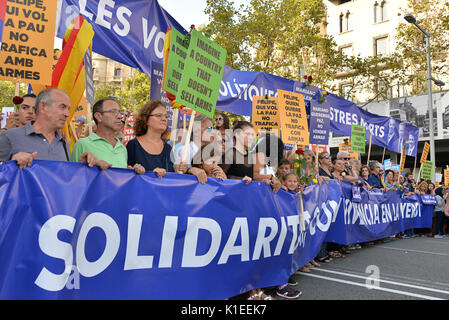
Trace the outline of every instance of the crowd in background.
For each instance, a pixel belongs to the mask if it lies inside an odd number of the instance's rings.
[[[426,235],[442,239],[449,230],[444,211],[447,193],[444,187],[437,187],[431,182],[425,181],[415,182],[413,175],[409,173],[401,175],[398,171],[384,170],[378,161],[370,161],[369,165],[362,165],[358,159],[351,159],[348,152],[342,151],[333,156],[327,152],[315,153],[308,149],[286,151],[281,140],[272,134],[257,135],[253,125],[246,121],[236,121],[231,125],[226,113],[219,113],[213,120],[201,114],[195,115],[195,126],[188,143],[183,143],[184,131],[181,129],[173,147],[168,140],[168,115],[165,107],[161,101],[150,101],[140,108],[133,125],[135,138],[123,145],[123,129],[126,116],[114,98],[106,98],[96,102],[91,112],[96,126],[92,133],[78,140],[72,149],[60,133],[69,117],[70,100],[65,92],[54,88],[42,91],[38,96],[26,95],[18,102],[16,113],[9,118],[0,135],[0,162],[15,160],[21,169],[31,165],[34,159],[83,162],[106,171],[110,167],[130,169],[139,174],[154,172],[161,180],[168,172],[193,175],[203,185],[209,177],[221,179],[239,179],[246,185],[254,181],[264,181],[276,194],[281,189],[294,194],[307,187],[301,180],[295,167],[295,159],[301,158],[305,160],[299,174],[315,177],[317,183],[328,183],[331,178],[339,182],[346,181],[366,190],[377,188],[387,192],[394,191],[404,197],[414,193],[435,195],[437,203],[435,207],[435,221],[433,230],[408,230],[403,233],[379,241],[391,241],[395,239]],[[337,258],[344,258],[354,250],[374,243],[356,244],[347,246],[324,242],[317,256],[298,271],[309,272],[311,268],[320,267],[322,263],[328,263]],[[291,276],[288,283],[276,287],[252,290],[235,298],[243,298],[253,300],[272,300],[271,294],[287,298],[297,298],[302,294],[297,288],[297,283]]]

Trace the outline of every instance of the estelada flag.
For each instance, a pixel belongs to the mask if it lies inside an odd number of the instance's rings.
[[[69,127],[74,114],[84,93],[85,87],[85,80],[84,57],[88,49],[91,51],[94,32],[92,27],[83,16],[77,16],[72,22],[65,32],[62,51],[59,59],[52,74],[52,87],[56,87],[66,92],[70,99],[71,105],[68,118],[64,129],[67,139],[70,143],[70,149],[72,149],[76,140],[71,129]]]
[[[2,43],[3,29],[6,12],[7,0],[0,0],[0,44]]]

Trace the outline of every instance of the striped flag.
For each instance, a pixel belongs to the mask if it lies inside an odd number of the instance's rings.
[[[72,149],[76,139],[72,131],[69,127],[74,114],[84,93],[85,87],[85,80],[84,57],[87,51],[92,49],[92,41],[94,34],[93,27],[81,16],[77,16],[72,22],[66,31],[64,38],[62,53],[52,73],[52,83],[51,87],[56,87],[65,91],[69,96],[71,103],[71,107],[69,113],[69,117],[64,129],[67,139],[71,144],[70,148]]]
[[[2,42],[3,31],[3,27],[4,25],[6,12],[7,0],[0,0],[0,45]]]

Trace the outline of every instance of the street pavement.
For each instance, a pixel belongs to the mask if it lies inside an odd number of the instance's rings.
[[[321,267],[312,269],[311,273],[298,272],[294,276],[298,283],[295,288],[303,292],[299,300],[430,300],[449,299],[449,238],[439,239],[424,237],[417,237],[408,239],[401,239],[386,243],[376,244],[351,251],[345,258],[337,258],[329,263],[321,263]],[[276,296],[276,299],[282,300],[284,299]]]

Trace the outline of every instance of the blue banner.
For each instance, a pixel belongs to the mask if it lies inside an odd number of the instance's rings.
[[[326,241],[344,244],[350,244],[375,240],[395,235],[406,230],[416,228],[432,228],[433,205],[427,205],[423,203],[420,195],[414,194],[402,199],[397,191],[391,190],[384,192],[378,189],[372,189],[370,192],[361,187],[361,201],[353,201],[352,184],[342,181],[341,188],[343,194],[336,219],[326,237]]]
[[[415,195],[402,201],[393,194],[362,193],[362,203],[351,203],[351,187],[338,184],[336,180],[307,187],[304,192],[303,201],[304,215],[300,214],[301,203],[298,196],[281,190],[277,195],[263,182],[253,182],[247,186],[241,180],[218,180],[210,177],[206,185],[199,184],[194,176],[169,173],[159,180],[153,172],[138,176],[130,170],[88,168],[85,164],[35,160],[30,167],[20,170],[13,160],[0,166],[0,282],[0,299],[224,299],[252,289],[286,283],[290,275],[317,255],[323,240],[341,243],[352,243],[381,238],[412,227],[428,227],[433,206],[423,206]],[[366,212],[366,206],[378,214],[373,216]],[[301,217],[304,217],[305,228],[303,231]]]
[[[309,136],[309,143],[312,144],[324,145],[328,145],[330,125],[330,111],[329,104],[326,102],[320,103],[316,101],[311,101],[310,106],[310,113]]]

